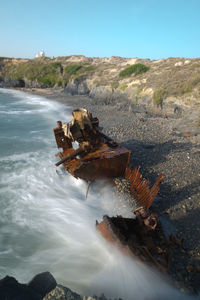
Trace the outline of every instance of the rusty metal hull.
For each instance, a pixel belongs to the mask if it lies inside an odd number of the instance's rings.
[[[124,254],[130,257],[136,258],[148,265],[156,268],[162,272],[167,273],[169,264],[169,250],[167,242],[164,237],[161,228],[159,227],[154,231],[148,231],[144,225],[139,224],[137,218],[124,218],[120,216],[116,217],[112,217],[104,216],[102,222],[96,224],[96,228],[105,239],[116,247]]]
[[[77,178],[83,179],[87,181],[93,181],[97,179],[106,178],[112,178],[122,176],[124,176],[127,165],[129,163],[131,152],[125,148],[119,145],[114,148],[109,147],[106,143],[103,143],[96,151],[90,152],[83,157],[73,159],[68,161],[63,164],[64,168],[72,175]],[[63,151],[63,156],[69,155],[69,151],[71,150],[67,149]]]
[[[78,109],[73,111],[72,116],[72,121],[68,123],[57,122],[58,127],[54,129],[55,138],[58,147],[64,150],[56,155],[61,159],[56,163],[56,167],[62,164],[67,171],[76,178],[80,178],[88,181],[88,188],[86,194],[86,198],[91,181],[98,179],[122,177],[130,189],[130,193],[134,198],[138,207],[134,210],[135,218],[109,217],[105,215],[100,225],[97,221],[97,229],[105,239],[117,246],[124,253],[132,257],[134,256],[145,262],[155,266],[164,272],[167,270],[167,246],[163,249],[164,242],[161,231],[159,231],[159,221],[157,215],[153,213],[149,215],[148,211],[160,189],[159,185],[163,180],[162,173],[152,188],[148,180],[144,179],[139,171],[139,167],[133,169],[129,166],[131,151],[123,147],[101,132],[99,126],[99,119],[93,118],[91,113],[84,109]],[[73,141],[78,143],[78,149],[73,149]]]

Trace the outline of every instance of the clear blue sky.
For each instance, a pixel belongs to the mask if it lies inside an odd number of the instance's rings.
[[[200,0],[55,0],[0,0],[0,56],[17,57],[25,57],[32,58],[39,51],[43,48],[47,56],[63,56],[75,54],[80,54],[93,57],[108,57],[112,56],[135,57],[155,59],[171,57],[200,57]]]

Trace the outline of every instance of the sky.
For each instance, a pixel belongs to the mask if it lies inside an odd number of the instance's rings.
[[[33,0],[0,0],[0,56],[28,58],[34,58],[36,53],[43,49],[45,52],[46,56],[52,57],[74,55],[84,55],[90,57],[109,57],[113,56],[146,58],[155,59],[174,57],[189,57],[187,58],[199,57],[200,45],[200,0]]]

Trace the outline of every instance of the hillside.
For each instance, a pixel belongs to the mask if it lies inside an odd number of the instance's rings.
[[[32,59],[16,59],[0,57],[0,87],[7,87],[44,88],[64,88],[67,93],[84,95],[87,94],[93,98],[111,101],[120,97],[124,97],[139,104],[154,104],[159,106],[175,104],[187,107],[200,107],[200,59],[172,58],[156,60],[133,58],[112,57],[110,58],[90,58],[83,56],[69,56],[65,57],[59,57],[52,59],[47,57]]]

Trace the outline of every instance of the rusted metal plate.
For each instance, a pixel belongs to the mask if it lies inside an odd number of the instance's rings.
[[[95,179],[106,178],[112,178],[122,176],[124,176],[125,171],[130,159],[131,152],[118,144],[101,132],[99,130],[99,121],[97,118],[93,118],[91,113],[84,109],[79,109],[72,112],[73,117],[71,122],[62,124],[61,120],[57,122],[58,127],[54,129],[55,138],[58,148],[62,148],[64,151],[56,156],[62,159],[55,165],[63,164],[64,168],[74,177],[83,179],[87,181],[94,181]],[[80,151],[73,148],[71,143],[75,141],[78,142]]]
[[[139,171],[141,167],[138,167],[132,170],[130,166],[128,166],[125,171],[125,177],[130,183],[130,191],[133,196],[138,204],[139,206],[143,206],[148,210],[151,206],[154,200],[160,189],[159,185],[162,181],[163,183],[164,178],[162,174],[160,174],[156,182],[151,189],[149,185],[149,181],[142,177],[142,175]]]
[[[66,149],[70,147],[71,149],[72,145],[72,142],[65,136],[63,131],[62,128],[58,127],[59,128],[54,128],[54,133],[56,141],[58,148],[61,148]]]
[[[169,250],[168,243],[165,239],[159,226],[154,230],[150,230],[144,223],[140,223],[136,216],[136,219],[130,218],[124,218],[120,216],[116,217],[112,217],[104,216],[101,223],[96,222],[96,228],[105,239],[119,249],[122,253],[131,257],[134,257],[156,268],[165,273],[168,271],[169,259]]]
[[[65,169],[72,175],[77,178],[80,178],[88,181],[92,181],[96,179],[107,178],[112,178],[116,177],[123,176],[127,165],[129,163],[131,152],[125,148],[119,146],[114,148],[114,149],[103,143],[100,148],[96,151],[88,153],[83,157],[73,159],[64,163]],[[68,150],[62,152],[64,156],[68,154]]]
[[[162,173],[152,188],[151,188],[148,180],[142,178],[139,167],[132,170],[129,165],[131,151],[121,146],[108,137],[99,130],[99,120],[92,117],[92,114],[85,109],[79,109],[72,112],[73,117],[71,122],[62,124],[61,120],[57,122],[58,127],[54,129],[54,133],[58,148],[64,149],[56,156],[61,159],[56,165],[62,164],[67,171],[76,178],[84,179],[90,183],[96,179],[107,178],[124,177],[130,184],[130,192],[135,199],[139,207],[134,211],[136,218],[109,217],[104,215],[103,221],[96,225],[97,230],[102,234],[104,238],[118,247],[125,254],[131,256],[136,256],[141,260],[155,266],[159,269],[165,272],[167,268],[167,247],[158,225],[159,221],[155,214],[148,215],[148,210],[152,204],[159,190],[159,185],[163,180]],[[80,145],[76,151],[71,144],[75,141]],[[162,246],[165,245],[165,250]]]
[[[143,179],[139,171],[139,167],[132,170],[128,164],[130,160],[131,151],[121,146],[99,130],[99,120],[92,117],[92,114],[85,109],[78,109],[72,112],[72,121],[64,124],[60,121],[57,122],[58,127],[54,129],[54,133],[58,148],[62,148],[64,151],[56,156],[62,159],[55,165],[63,164],[64,168],[74,177],[83,179],[87,181],[94,181],[95,179],[108,178],[113,178],[123,176],[130,182],[130,191],[139,205],[144,207],[148,210],[152,204],[159,190],[159,183],[163,181],[163,177],[161,174],[152,188],[149,187],[149,182],[145,179]],[[72,146],[72,142],[76,141],[79,145],[79,149],[75,150]]]

